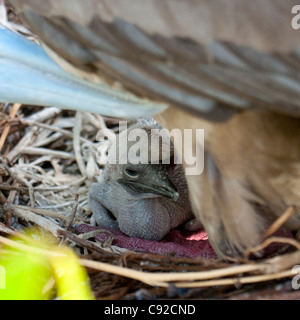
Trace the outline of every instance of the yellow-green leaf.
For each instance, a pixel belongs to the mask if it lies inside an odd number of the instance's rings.
[[[56,281],[57,285],[57,298],[64,300],[90,300],[94,298],[89,286],[89,279],[85,269],[80,265],[77,257],[71,249],[66,247],[62,247],[58,252],[64,253],[64,256],[53,256],[50,258],[51,264],[53,268]]]
[[[11,243],[2,247],[0,251],[0,300],[17,300],[21,299],[32,300],[50,299],[54,298],[67,300],[70,299],[95,299],[90,289],[88,276],[86,270],[80,265],[79,260],[75,253],[68,247],[54,245],[55,239],[36,230],[27,232],[25,237],[13,237]]]
[[[45,290],[47,284],[50,280],[53,274],[52,270],[47,257],[36,252],[25,251],[5,246],[0,250],[0,264],[1,268],[0,283],[0,300],[33,300],[50,299],[52,295],[52,290]],[[16,242],[24,244],[29,244],[19,239],[14,239]]]

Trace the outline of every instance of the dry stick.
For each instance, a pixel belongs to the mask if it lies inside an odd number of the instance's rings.
[[[78,185],[80,185],[87,179],[84,177],[82,177],[77,180],[68,184],[62,186],[46,187],[37,187],[36,186],[35,191],[55,191],[57,192],[66,190]]]
[[[23,175],[29,180],[35,180],[35,182],[39,182],[41,183],[45,181],[45,178],[46,174],[37,174],[33,172],[31,172],[21,169],[23,168],[18,168],[20,169],[17,169],[18,173]],[[55,177],[51,176],[49,177],[48,175],[47,179],[51,181],[51,183],[55,183],[56,181]]]
[[[22,209],[16,207],[12,207],[14,215],[25,220],[30,221],[50,232],[56,236],[57,236],[57,232],[58,230],[62,230],[62,228],[60,227],[55,223],[50,220],[39,215],[31,211]]]
[[[100,130],[106,128],[108,128],[107,127],[104,120],[102,116],[98,115],[93,115],[90,113],[85,113],[84,115],[92,125],[96,128]]]
[[[60,203],[52,205],[44,206],[40,206],[41,209],[43,209],[47,210],[51,208],[52,209],[56,209],[60,208],[67,207],[71,206],[73,203],[73,201],[67,201],[69,202]]]
[[[57,132],[53,133],[52,135],[48,135],[47,137],[42,140],[38,142],[35,142],[34,145],[35,148],[39,148],[50,144],[51,143],[56,141],[60,139],[63,135],[61,133]]]
[[[267,262],[265,273],[275,273],[290,269],[295,265],[298,265],[300,261],[300,252],[299,250],[294,252],[282,255],[276,256],[265,261]]]
[[[50,187],[52,186],[46,187],[33,187],[33,191],[44,192],[53,191],[57,192],[64,191],[70,189],[70,185],[65,185],[63,186],[58,186]],[[8,190],[6,191],[14,190],[22,192],[24,192],[28,191],[28,187],[13,186],[5,184],[0,184],[0,190]]]
[[[100,246],[101,244],[102,248],[111,248],[112,244],[114,240],[114,236],[110,231],[102,229],[95,229],[97,230],[88,231],[90,232],[81,233],[78,237],[85,239],[88,239],[94,237],[99,234],[107,234],[109,235],[108,239],[104,242],[102,243],[101,241]],[[95,240],[98,242],[96,238]]]
[[[9,153],[6,158],[11,162],[17,158],[27,146],[31,144],[33,140],[35,134],[38,130],[38,128],[31,128],[27,133],[19,142]],[[42,110],[32,115],[25,119],[25,120],[34,121],[44,121],[51,118],[55,116],[61,112],[61,109],[60,109],[56,107],[50,107]]]
[[[300,242],[296,241],[295,239],[280,237],[273,237],[266,239],[263,243],[253,248],[250,248],[246,250],[244,254],[246,258],[249,258],[250,254],[260,251],[268,246],[273,243],[279,243],[288,244],[293,246],[299,250],[300,250]]]
[[[3,224],[3,223],[0,222],[0,232],[7,233],[5,234],[13,235],[17,233],[11,229]]]
[[[59,219],[66,221],[69,221],[69,217],[63,215],[53,211],[49,210],[36,208],[24,206],[18,205],[14,205],[13,203],[12,208],[15,209],[20,209],[26,211],[30,211],[36,213],[36,214],[49,217]]]
[[[7,123],[4,128],[0,139],[0,153],[2,149],[7,137],[11,127],[10,124]],[[15,117],[18,111],[21,106],[21,104],[17,103],[15,103],[12,108],[10,112],[9,116],[11,119]]]
[[[10,247],[26,252],[36,253],[44,255],[52,256],[57,257],[62,257],[66,256],[65,254],[55,251],[48,250],[37,247],[31,246],[14,240],[4,237],[0,236],[0,243],[1,243]]]
[[[245,284],[261,282],[288,277],[295,276],[295,274],[290,270],[286,270],[288,271],[279,272],[279,273],[263,275],[251,276],[224,279],[220,279],[204,281],[186,282],[176,283],[176,287],[181,288],[188,288],[209,287],[213,286],[230,285],[234,285],[236,286],[240,284]]]
[[[15,186],[4,184],[0,184],[0,190],[9,190],[7,191],[13,190],[23,192],[27,192],[28,190],[28,188],[24,187]]]
[[[33,114],[32,114],[23,120],[34,121],[45,121],[50,119],[56,116],[62,112],[62,109],[61,109],[57,107],[47,107],[43,109]]]
[[[192,281],[205,279],[212,279],[221,277],[225,276],[236,275],[246,272],[263,270],[264,266],[259,264],[255,265],[240,265],[221,269],[205,271],[193,272],[186,272],[184,273],[180,272],[176,273],[172,272],[166,273],[157,273],[145,272],[117,266],[97,261],[93,261],[84,259],[79,260],[83,266],[88,267],[110,273],[118,274],[118,275],[138,280],[147,284],[154,285],[165,286],[169,285],[165,282],[186,281]]]
[[[53,131],[58,132],[64,135],[69,138],[73,138],[73,133],[65,129],[62,129],[53,125],[51,125],[34,121],[21,119],[22,120],[20,120],[22,124],[33,126],[37,126],[43,128]]]
[[[109,257],[118,257],[119,255],[115,253],[109,252],[105,250],[98,244],[90,241],[74,234],[68,231],[62,230],[64,231],[58,231],[58,234],[63,236],[78,245],[91,250]]]
[[[27,133],[8,154],[6,157],[11,163],[16,159],[17,159],[24,149],[31,143],[32,143],[34,136],[38,129],[39,128],[31,128]]]
[[[5,205],[7,200],[3,193],[1,192],[3,191],[0,191],[0,201],[3,207]],[[1,190],[1,187],[0,189]]]
[[[82,113],[78,111],[76,114],[76,123],[73,130],[73,147],[75,155],[76,161],[82,176],[86,176],[86,169],[84,161],[81,154],[80,145],[80,135],[82,128]]]
[[[296,211],[296,207],[295,206],[291,206],[270,226],[263,236],[263,239],[265,239],[278,230]]]
[[[45,155],[57,158],[66,159],[70,159],[74,160],[75,158],[73,154],[66,152],[62,151],[58,151],[44,148],[34,147],[27,147],[22,150],[23,155],[24,154],[35,155]]]
[[[11,211],[6,208],[5,205],[7,203],[7,199],[6,198],[2,192],[1,190],[0,192],[0,200],[1,204],[4,209],[5,215],[5,221],[7,226],[10,226],[12,223],[12,216]]]
[[[51,125],[38,122],[34,121],[27,120],[21,119],[21,123],[27,125],[36,126],[50,130],[56,132],[58,132],[67,137],[73,139],[73,133],[65,129],[62,129],[58,127]],[[83,137],[79,137],[80,141],[86,143],[91,143],[91,141]]]
[[[12,215],[10,203],[11,205],[14,201],[17,191],[13,190],[9,193],[5,206],[4,204],[5,215],[5,219],[7,227],[12,225]],[[13,182],[13,186],[18,186],[19,184],[16,180]]]
[[[78,206],[78,200],[79,196],[77,193],[75,196],[75,203],[74,203],[72,211],[70,215],[70,219],[66,227],[67,230],[70,230],[72,226],[73,222],[75,218]]]
[[[5,208],[5,222],[8,227],[9,227],[13,224],[12,213],[10,209],[11,208]]]
[[[32,185],[26,180],[21,178],[21,177],[13,173],[12,171],[6,163],[3,164],[6,170],[13,179],[18,182],[24,185],[28,188],[28,191],[30,199],[31,206],[33,207],[35,206],[34,193]],[[12,200],[11,203],[13,202]],[[14,186],[16,186],[15,184]]]
[[[176,284],[177,287],[193,287],[212,286],[217,285],[240,284],[253,283],[274,280],[281,278],[290,277],[295,276],[295,272],[291,270],[293,266],[299,264],[300,258],[300,251],[298,251],[268,259],[263,262],[265,266],[265,270],[262,271],[266,274],[241,277],[237,279],[221,279],[210,281],[201,282],[185,283]]]

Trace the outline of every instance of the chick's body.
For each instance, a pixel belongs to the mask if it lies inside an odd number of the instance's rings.
[[[117,228],[129,236],[136,237],[148,240],[161,240],[171,229],[180,225],[193,218],[191,207],[189,200],[188,189],[182,165],[162,164],[140,164],[134,165],[130,164],[107,164],[98,182],[91,185],[89,193],[89,202],[96,224],[106,227]],[[153,128],[158,128],[157,123]],[[138,127],[142,128],[143,124]]]
[[[174,202],[173,200],[166,197],[148,193],[142,193],[136,192],[120,183],[112,178],[113,172],[118,170],[117,166],[113,165],[106,168],[104,173],[100,178],[99,182],[93,184],[90,189],[89,194],[90,207],[91,207],[95,221],[98,225],[113,228],[118,228],[126,234],[132,237],[136,237],[149,240],[160,240],[172,229],[192,218],[191,208],[188,198],[188,193],[183,170],[181,166],[177,166],[172,174],[171,179],[178,191],[179,195],[178,201]],[[160,165],[151,165],[155,167]]]

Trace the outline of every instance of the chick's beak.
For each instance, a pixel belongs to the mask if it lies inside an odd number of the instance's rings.
[[[171,199],[175,202],[179,200],[179,194],[176,188],[172,182],[169,178],[160,178],[159,176],[155,176],[149,185],[149,192],[151,189],[151,192],[157,195],[163,196],[167,197]]]
[[[173,183],[167,175],[163,175],[153,173],[153,174],[149,175],[146,177],[139,179],[135,181],[129,180],[120,180],[121,183],[126,186],[138,193],[140,193],[142,198],[150,198],[154,196],[152,195],[163,196],[172,199],[175,203],[179,198],[179,194],[176,188]]]

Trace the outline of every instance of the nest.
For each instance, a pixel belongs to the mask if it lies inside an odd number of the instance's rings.
[[[0,200],[2,205],[0,215],[0,233],[6,236],[18,232],[33,225],[53,234],[60,241],[72,246],[80,258],[80,262],[88,269],[92,288],[97,299],[104,299],[211,298],[282,297],[299,298],[299,291],[292,290],[290,277],[295,276],[291,268],[300,262],[300,245],[296,240],[283,238],[266,238],[275,232],[296,209],[290,208],[267,230],[265,243],[249,252],[257,251],[271,242],[283,242],[299,250],[263,260],[239,260],[227,262],[213,259],[194,259],[133,252],[116,248],[109,243],[99,244],[93,238],[94,234],[79,236],[73,228],[74,224],[90,223],[91,212],[88,207],[87,197],[89,186],[102,171],[101,159],[105,160],[105,155],[110,143],[105,140],[97,141],[98,130],[109,130],[111,135],[118,132],[118,121],[111,119],[106,119],[90,113],[65,111],[55,107],[49,108],[4,104],[0,108],[0,147],[2,155],[0,159]],[[0,241],[4,242],[5,237],[1,237]]]
[[[0,204],[0,242],[5,243],[8,236],[20,232],[24,229],[33,225],[53,234],[59,241],[71,246],[79,256],[81,264],[88,269],[92,289],[97,299],[148,299],[171,298],[189,299],[193,298],[208,299],[255,299],[260,298],[285,299],[300,299],[300,291],[292,289],[291,280],[295,275],[292,267],[300,263],[300,245],[297,240],[269,237],[296,211],[290,207],[269,229],[265,235],[265,240],[260,247],[249,250],[244,259],[225,261],[199,258],[193,259],[134,252],[118,249],[109,243],[101,244],[95,241],[92,234],[78,235],[73,228],[74,224],[90,223],[91,212],[88,207],[87,197],[89,186],[102,172],[109,141],[97,139],[98,130],[107,130],[111,134],[118,132],[118,121],[87,113],[62,110],[55,107],[47,108],[28,106],[17,104],[0,104]],[[287,253],[259,260],[249,260],[250,253],[258,251],[271,242],[284,242],[290,249]],[[33,35],[18,21],[12,11],[8,10],[3,1],[0,1],[0,21],[7,27],[34,39]]]

